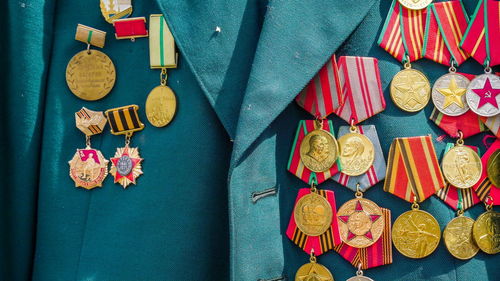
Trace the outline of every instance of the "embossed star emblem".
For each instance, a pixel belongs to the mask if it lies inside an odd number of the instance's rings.
[[[338,216],[341,222],[345,223],[348,228],[347,240],[349,241],[353,239],[358,236],[363,236],[373,241],[373,235],[371,231],[371,227],[374,222],[380,219],[381,215],[374,214],[370,214],[364,210],[362,205],[360,201],[357,201],[356,205],[353,211],[348,215]]]
[[[478,106],[479,109],[487,103],[489,103],[496,108],[498,108],[498,104],[496,100],[496,96],[500,93],[500,89],[494,89],[491,84],[489,78],[488,79],[487,77],[484,85],[482,89],[472,89],[474,93],[476,93],[480,98]]]
[[[136,178],[143,174],[141,166],[142,159],[139,154],[138,148],[131,148],[126,146],[122,148],[118,148],[115,154],[115,157],[110,159],[112,163],[112,168],[111,166],[110,172],[114,177],[114,182],[119,184],[126,188],[130,184],[136,184]]]
[[[298,276],[297,277],[299,281],[329,281],[332,279],[327,276],[326,277],[322,275],[321,274],[316,268],[316,266],[312,266],[309,271],[306,274]]]
[[[461,88],[457,85],[456,78],[452,77],[449,84],[448,88],[441,88],[437,89],[439,93],[440,93],[445,97],[444,101],[443,108],[447,108],[449,106],[454,103],[461,108],[465,108],[462,100],[462,96],[466,93],[467,89],[465,88]]]
[[[404,78],[405,81],[396,85],[394,87],[404,95],[404,99],[403,104],[413,107],[417,104],[422,104],[421,99],[422,99],[421,90],[426,87],[427,83],[423,81],[418,81],[414,79],[408,75],[405,75]]]

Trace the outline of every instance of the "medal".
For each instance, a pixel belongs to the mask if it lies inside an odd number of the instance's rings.
[[[75,183],[75,187],[81,187],[89,190],[101,186],[108,173],[108,160],[106,160],[100,151],[91,147],[90,136],[101,133],[106,124],[106,119],[102,112],[92,111],[83,107],[81,110],[75,113],[75,119],[77,128],[81,130],[86,136],[86,147],[83,149],[78,149],[71,160],[69,161],[70,169],[70,176]]]
[[[305,167],[314,172],[324,172],[329,170],[336,162],[338,155],[338,145],[334,136],[326,130],[323,130],[323,120],[315,120],[315,129],[307,134],[302,141],[300,147],[300,158]]]
[[[473,225],[473,236],[476,243],[479,248],[484,252],[488,254],[495,254],[500,253],[500,213],[492,210],[493,201],[489,204],[486,204],[487,211],[479,216]]]
[[[357,128],[355,126],[351,126],[349,135],[348,133],[339,138],[340,153],[339,158],[343,173],[350,176],[358,176],[363,174],[368,171],[374,162],[375,150],[371,141],[365,136],[359,133]]]
[[[480,179],[473,187],[473,189],[476,193],[480,200],[484,202],[488,201],[490,203],[494,205],[500,205],[500,188],[494,185],[492,180],[490,179],[487,171],[488,163],[489,159],[494,155],[494,153],[500,149],[500,139],[496,139],[491,145],[486,152],[482,155],[481,160],[483,167],[485,167],[482,172]]]
[[[363,271],[361,269],[361,262],[358,267],[358,269],[356,273],[356,276],[350,278],[345,281],[374,281],[374,280],[363,275]]]
[[[435,83],[432,89],[432,99],[434,104],[439,111],[449,116],[458,116],[467,112],[469,108],[466,101],[465,94],[470,81],[463,75],[451,72],[440,77]]]
[[[333,277],[329,270],[324,266],[318,263],[316,258],[313,253],[311,253],[310,262],[301,266],[297,271],[295,277],[295,281],[334,281]]]
[[[466,96],[467,102],[472,111],[481,116],[487,117],[491,117],[500,114],[500,77],[497,76],[488,72],[478,76],[471,81],[467,90]]]
[[[475,185],[479,180],[482,173],[482,166],[480,157],[475,151],[468,147],[463,145],[463,139],[460,137],[454,147],[447,151],[442,160],[442,169],[444,177],[449,183],[458,188],[469,188]]]
[[[332,210],[330,205],[327,200],[323,197],[314,193],[310,193],[299,200],[294,209],[295,222],[300,230],[307,235],[314,236],[318,236],[325,232],[330,227],[332,218]]]
[[[151,69],[161,69],[160,78],[160,85],[154,88],[149,94],[146,101],[146,115],[149,122],[156,127],[163,127],[169,124],[172,120],[176,112],[177,104],[176,97],[173,91],[167,85],[167,68],[177,68],[177,54],[175,50],[175,42],[162,14],[159,15],[150,15],[150,34],[149,38],[150,58],[150,63]]]
[[[132,5],[132,0],[100,0],[100,4],[101,12],[104,18],[108,23],[112,23],[116,20],[120,19],[125,18],[131,15],[133,10]]]
[[[497,149],[496,151],[492,153],[487,162],[487,173],[488,177],[494,186],[499,187],[500,187],[500,149]]]
[[[102,48],[104,47],[106,33],[102,31],[86,26],[78,24],[75,39],[87,44],[87,49],[76,54],[69,62],[66,69],[66,78],[67,84],[72,93],[81,99],[89,101],[94,101],[105,97],[111,90],[115,84],[116,76],[115,68],[110,58],[105,54],[97,50],[90,49],[91,45]]]
[[[419,10],[424,9],[432,3],[432,0],[398,0],[401,5],[408,9],[413,10]]]
[[[458,216],[449,222],[446,227],[443,233],[443,239],[447,249],[451,255],[458,259],[465,260],[470,259],[476,255],[479,249],[475,242],[473,238],[472,232],[474,220],[468,217],[463,216],[463,210],[458,210]]]
[[[416,259],[423,258],[431,254],[436,249],[439,244],[441,233],[440,227],[436,219],[432,215],[425,211],[419,210],[419,205],[415,202],[412,206],[412,210],[406,212],[399,216],[394,223],[392,230],[392,241],[397,250],[402,254],[407,257]]]
[[[391,81],[390,90],[390,96],[394,103],[402,110],[409,112],[417,112],[424,108],[428,103],[430,96],[430,84],[426,76],[421,72],[411,68],[411,64],[407,63],[404,70],[397,73]]]
[[[140,157],[138,148],[132,148],[129,146],[131,138],[134,132],[142,130],[144,126],[139,119],[137,111],[139,108],[136,104],[122,107],[110,109],[105,112],[107,118],[110,124],[112,134],[117,135],[125,135],[125,147],[118,148],[113,158],[110,159],[112,163],[110,171],[114,178],[114,182],[120,184],[125,188],[130,184],[136,184],[136,178],[143,174],[141,164],[144,159]]]

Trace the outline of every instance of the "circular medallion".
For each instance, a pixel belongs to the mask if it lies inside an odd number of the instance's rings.
[[[466,100],[466,93],[470,80],[461,74],[453,73],[448,73],[437,79],[432,89],[432,99],[435,106],[441,113],[450,116],[458,116],[466,113],[469,109]]]
[[[479,248],[484,252],[490,254],[495,254],[500,253],[500,213],[493,211],[487,211],[479,216],[475,222],[473,226],[473,236],[476,243]]]
[[[127,176],[132,170],[133,165],[132,161],[130,157],[126,155],[124,155],[120,157],[117,162],[116,167],[118,173],[123,176]]]
[[[447,225],[443,233],[443,239],[446,246],[451,255],[458,259],[465,260],[469,259],[475,256],[479,250],[479,249],[475,242],[472,235],[472,231],[474,220],[468,217],[463,216],[459,216],[450,221]]]
[[[430,98],[430,93],[431,91],[430,84],[426,76],[421,72],[414,69],[408,68],[397,73],[391,81],[390,90],[391,100],[401,109],[408,112],[417,112],[424,108],[427,104]]]
[[[399,3],[406,8],[412,10],[420,10],[425,8],[432,3],[432,0],[398,0]]]
[[[489,179],[495,187],[496,187],[500,188],[500,150],[497,149],[493,154],[491,154],[487,162],[487,174]]]
[[[461,145],[456,145],[445,154],[442,161],[442,167],[443,175],[450,184],[458,188],[465,189],[471,187],[479,181],[482,173],[482,163],[478,154],[469,147]]]
[[[95,149],[89,148],[84,149],[77,149],[77,150],[73,157],[69,162],[70,168],[70,177],[74,180],[76,187],[82,187],[86,189],[90,189],[102,186],[102,183],[108,174],[108,160],[106,160],[100,151]]]
[[[72,93],[81,99],[89,101],[93,101],[98,100],[106,96],[112,89],[115,83],[116,75],[115,68],[110,58],[105,54],[97,50],[85,50],[76,54],[69,62],[66,71],[66,78],[67,84]]]
[[[148,121],[155,127],[163,127],[169,124],[172,120],[176,112],[176,105],[177,107],[176,97],[173,91],[167,86],[156,86],[150,93],[147,98],[146,103],[146,113]]]
[[[324,266],[320,264],[313,262],[302,265],[297,272],[295,277],[295,281],[334,281],[333,277],[329,270]]]
[[[418,259],[419,258],[423,258],[431,254],[436,249],[439,244],[441,232],[438,222],[432,215],[424,211],[418,210],[411,210],[400,215],[393,224],[392,233],[392,241],[397,250],[406,257]]]
[[[356,277],[352,277],[346,280],[347,281],[374,281],[373,279],[363,276],[354,276]]]
[[[467,102],[471,110],[477,114],[486,117],[491,117],[500,114],[500,77],[493,74],[483,74],[478,76],[471,81],[467,90],[466,97]]]
[[[348,245],[357,248],[365,248],[375,243],[381,237],[384,227],[384,220],[382,210],[377,204],[370,200],[362,198],[357,198],[348,201],[341,206],[337,212],[337,216],[339,223],[339,230],[342,241]]]
[[[364,135],[357,133],[349,133],[339,138],[339,158],[341,166],[341,172],[350,176],[358,176],[364,174],[373,164],[375,156],[375,151],[372,142]]]
[[[310,170],[314,172],[326,172],[334,165],[338,155],[338,145],[334,136],[330,133],[321,129],[317,129],[308,133],[301,142],[300,149],[300,157],[303,164]]]
[[[310,193],[299,199],[294,208],[294,218],[298,228],[307,235],[312,236],[318,236],[326,232],[331,225],[333,212],[332,213],[332,208],[328,201],[322,196],[315,193]]]

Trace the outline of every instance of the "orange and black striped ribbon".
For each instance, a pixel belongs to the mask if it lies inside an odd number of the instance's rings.
[[[76,114],[79,118],[89,120],[92,118],[89,113],[88,110],[84,106],[80,111],[76,112]],[[92,135],[98,134],[102,132],[103,128],[102,128],[97,125],[93,124],[86,127],[91,134]],[[102,111],[100,114],[102,115]],[[83,132],[86,133],[87,135],[87,132]]]
[[[126,134],[142,130],[144,127],[143,123],[141,123],[139,119],[138,112],[139,107],[136,105],[130,105],[121,107],[110,109],[105,112],[107,118],[111,128],[111,133],[117,135]]]

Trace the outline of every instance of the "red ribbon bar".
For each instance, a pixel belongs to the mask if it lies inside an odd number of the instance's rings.
[[[486,47],[485,32],[486,34],[485,23],[485,19],[484,4],[486,0],[480,0],[478,4],[466,31],[461,43],[460,44],[461,48],[471,55],[475,60],[482,64],[485,64],[487,58]]]
[[[394,0],[392,4],[388,14],[379,38],[378,43],[381,47],[398,60],[402,62],[405,58],[405,51],[402,39],[400,25],[400,5],[398,1]]]
[[[142,37],[148,37],[148,32],[146,28],[146,20],[143,16],[138,18],[131,18],[115,20],[113,24],[115,28],[115,35],[116,39],[132,39]]]
[[[489,56],[489,63],[491,66],[500,65],[500,1],[488,0],[486,1],[487,11],[487,31],[488,35],[486,39],[488,43],[487,45],[488,49],[487,52]]]
[[[411,10],[407,9],[400,5],[401,24],[403,43],[405,47],[406,54],[408,57],[410,62],[415,61],[423,57],[422,55],[424,35],[425,31],[425,21],[427,10]]]
[[[432,60],[441,64],[448,65],[449,67],[451,60],[452,56],[450,52],[446,46],[441,33],[436,17],[433,12],[428,12],[427,16],[426,25],[426,29],[424,37],[424,43],[423,54],[425,58]]]

